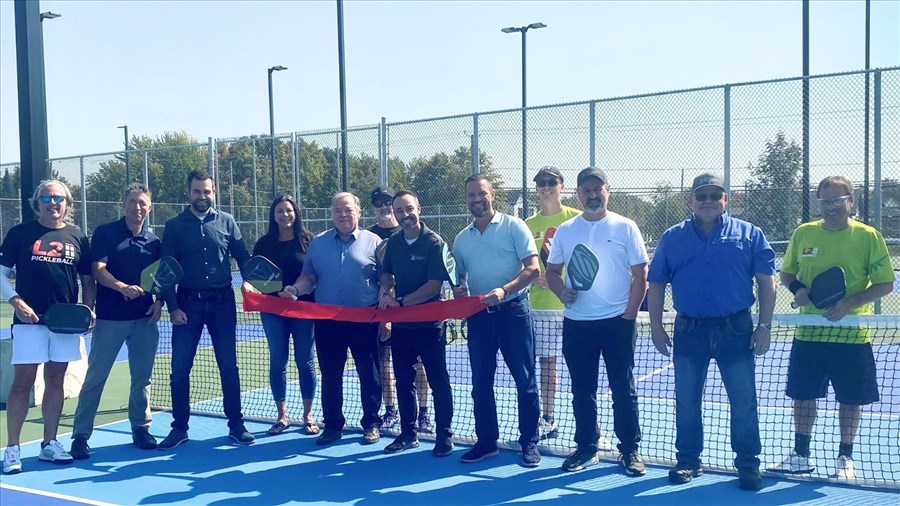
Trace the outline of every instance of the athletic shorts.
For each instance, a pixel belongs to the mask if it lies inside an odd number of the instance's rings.
[[[50,361],[62,363],[67,363],[81,359],[81,342],[82,336],[77,334],[59,334],[51,332],[45,325],[31,324],[14,324],[11,331],[13,344],[13,350],[11,364],[42,364]]]
[[[849,405],[866,405],[879,401],[879,396],[874,356],[871,344],[828,343],[803,341],[795,339],[792,343],[790,358],[786,393],[788,397],[797,400],[809,400],[826,397],[829,381],[835,392],[835,398],[839,403]]]
[[[539,311],[537,314],[533,314],[533,320],[535,339],[535,356],[540,357],[553,357],[560,356],[562,351],[562,319],[558,318],[558,314],[548,317],[542,316]]]

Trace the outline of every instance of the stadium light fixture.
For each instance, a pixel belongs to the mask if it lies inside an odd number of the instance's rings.
[[[526,35],[529,30],[534,29],[538,29],[548,27],[544,23],[538,22],[520,27],[508,27],[500,29],[504,33],[521,33],[521,43],[522,47],[521,54],[522,81],[521,85],[522,95],[522,197],[522,205],[521,216],[524,220],[528,215],[527,196],[527,121],[526,109],[527,105],[526,82]]]
[[[45,20],[46,19],[55,19],[61,17],[61,14],[54,12],[50,11],[40,13],[40,17],[41,21]]]

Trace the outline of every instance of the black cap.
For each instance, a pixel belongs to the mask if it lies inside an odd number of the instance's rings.
[[[593,167],[589,167],[580,171],[577,177],[577,185],[579,186],[583,184],[587,178],[591,177],[595,177],[601,180],[602,184],[609,184],[609,179],[605,172],[601,169]]]
[[[370,200],[373,205],[377,202],[376,201],[382,198],[393,199],[394,195],[394,190],[389,187],[376,187],[371,193],[371,198]]]
[[[537,182],[544,177],[548,176],[555,177],[562,181],[564,180],[563,176],[560,171],[557,167],[548,165],[541,168],[535,176],[532,181]]]
[[[720,188],[725,191],[724,182],[722,178],[712,173],[703,173],[694,178],[691,189],[691,193],[693,193],[698,189],[707,186],[715,186]]]

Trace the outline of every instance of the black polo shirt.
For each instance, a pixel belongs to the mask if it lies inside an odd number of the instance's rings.
[[[140,285],[141,271],[160,258],[161,239],[147,229],[146,224],[138,234],[134,234],[129,230],[124,217],[119,220],[99,226],[93,233],[91,243],[91,262],[104,262],[108,272],[118,280],[130,285]],[[97,282],[96,309],[97,318],[107,320],[132,320],[144,318],[149,307],[153,302],[152,296],[148,294],[133,300],[128,300],[119,292]]]
[[[408,244],[403,232],[397,233],[389,237],[384,261],[383,272],[393,274],[395,278],[395,294],[401,298],[415,291],[429,280],[438,280],[443,281],[447,279],[446,270],[443,263],[442,251],[443,241],[440,236],[429,229],[422,222],[422,230],[416,239],[412,244]],[[440,326],[438,321],[412,323],[395,323],[396,327],[416,328]],[[439,294],[427,302],[440,300]]]

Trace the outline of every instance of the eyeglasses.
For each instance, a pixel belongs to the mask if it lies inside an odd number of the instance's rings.
[[[541,188],[542,187],[547,187],[554,188],[559,185],[561,181],[558,179],[541,179],[536,182],[537,187]]]
[[[817,199],[819,206],[824,207],[828,207],[833,206],[842,205],[850,199],[852,195],[845,195],[837,197],[828,199]]]
[[[698,194],[694,194],[694,198],[699,202],[713,201],[714,202],[721,200],[724,194],[723,192],[713,192],[715,193]]]
[[[391,200],[384,200],[377,202],[373,202],[373,206],[376,207],[381,207],[390,206],[392,202]]]
[[[65,196],[57,195],[41,195],[38,199],[40,203],[49,204],[51,201],[56,204],[59,204],[66,200]]]

